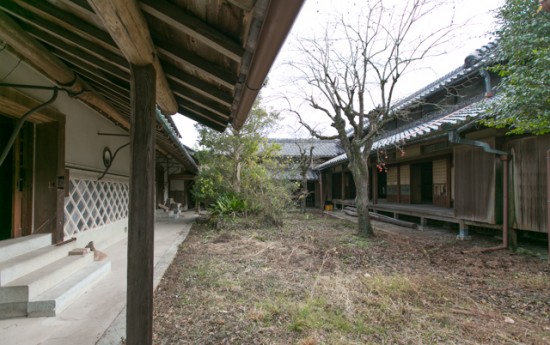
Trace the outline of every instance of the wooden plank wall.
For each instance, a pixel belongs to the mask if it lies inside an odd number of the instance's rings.
[[[496,160],[495,155],[484,152],[481,148],[470,146],[460,146],[455,148],[454,152],[455,162],[455,217],[465,220],[492,224],[496,224],[497,219],[495,212],[497,205],[495,205],[496,169]],[[493,148],[495,143],[494,138],[485,141]]]
[[[399,176],[399,183],[400,203],[406,203],[408,204],[412,202],[411,193],[412,195],[411,186],[411,164],[400,165]]]
[[[387,176],[387,200],[390,202],[397,202],[398,200],[398,172],[399,166],[392,166],[388,169]]]
[[[513,188],[511,192],[513,193],[512,205],[514,212],[512,226],[517,229],[541,232],[546,232],[547,222],[546,201],[547,203],[547,191],[546,150],[550,148],[550,135],[530,137],[512,140],[507,143],[508,148],[513,154],[513,159],[511,165],[511,172]]]

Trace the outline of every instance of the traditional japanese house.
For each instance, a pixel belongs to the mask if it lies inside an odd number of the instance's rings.
[[[409,120],[395,120],[375,142],[370,160],[372,171],[369,182],[371,203],[370,210],[392,216],[406,218],[424,225],[429,220],[458,224],[461,238],[467,236],[469,226],[501,230],[508,229],[513,241],[518,230],[539,233],[547,232],[546,193],[547,179],[546,162],[546,152],[550,147],[550,136],[518,135],[506,135],[506,129],[485,128],[479,121],[483,116],[491,116],[486,110],[491,103],[498,104],[498,89],[499,77],[486,69],[495,62],[495,43],[491,43],[477,50],[466,58],[463,65],[399,102],[395,105],[394,110],[407,111]],[[353,179],[347,167],[347,159],[345,154],[334,158],[319,166],[326,193],[323,197],[323,202],[331,202],[342,207],[354,204]]]
[[[319,180],[319,172],[317,168],[319,165],[343,153],[338,140],[326,140],[298,138],[278,138],[276,139],[269,139],[269,143],[274,143],[280,146],[280,156],[288,160],[288,168],[286,178],[299,183],[302,181],[300,161],[305,160],[309,167],[306,172],[307,186],[308,194],[306,198],[306,207],[319,207],[321,204],[320,198],[321,192]]]
[[[46,302],[40,299],[51,287],[79,274],[90,281],[110,272],[109,261],[76,260],[67,253],[92,241],[100,248],[127,235],[130,255],[128,274],[128,295],[129,335],[141,340],[149,338],[152,310],[138,309],[152,299],[152,248],[155,206],[171,197],[183,205],[189,204],[187,190],[198,168],[187,148],[182,145],[171,115],[181,114],[222,132],[230,122],[237,129],[243,124],[268,72],[300,9],[302,1],[283,2],[263,0],[241,1],[188,0],[166,1],[98,1],[9,0],[0,2],[0,202],[0,318],[55,315],[69,299],[51,295]],[[40,278],[38,283],[30,280],[33,275]],[[97,266],[83,273],[83,267]],[[50,274],[52,279],[41,279]]]

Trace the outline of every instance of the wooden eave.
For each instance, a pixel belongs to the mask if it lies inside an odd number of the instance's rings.
[[[157,104],[165,116],[179,113],[222,132],[229,124],[239,129],[245,121],[262,84],[301,7],[303,0],[283,1],[257,0],[121,0],[117,1],[87,0],[4,0],[0,3],[0,40],[6,43],[13,52],[41,72],[57,86],[66,88],[73,96],[91,106],[118,126],[128,129],[130,121],[130,77],[129,64],[152,63],[157,73]],[[180,143],[176,137],[171,139],[172,145]]]

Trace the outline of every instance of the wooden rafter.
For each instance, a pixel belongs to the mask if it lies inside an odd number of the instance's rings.
[[[231,106],[232,100],[232,94],[219,88],[216,88],[204,81],[196,77],[186,73],[180,69],[174,66],[169,64],[165,64],[164,67],[166,72],[171,80],[180,84],[188,87],[209,98],[228,106]]]
[[[198,56],[192,52],[182,48],[178,49],[168,42],[158,37],[156,40],[159,53],[160,54],[180,63],[182,65],[197,71],[204,76],[213,80],[227,88],[233,90],[237,80],[237,76],[229,71]]]
[[[226,117],[229,119],[231,111],[230,107],[221,103],[206,97],[194,91],[188,87],[179,85],[172,85],[172,88],[175,94],[180,97],[185,101],[197,104],[221,116]]]
[[[125,118],[99,95],[91,90],[81,79],[58,58],[48,51],[37,41],[31,36],[23,30],[8,16],[0,11],[0,39],[5,42],[14,49],[27,61],[38,69],[43,72],[45,76],[72,93],[78,98],[85,102],[96,109],[105,116],[111,119],[127,129],[130,122]]]
[[[200,41],[230,58],[240,64],[244,52],[244,48],[230,38],[222,34],[215,29],[209,26],[202,21],[193,16],[188,14],[178,7],[168,2],[163,1],[161,2],[153,0],[143,0],[140,2],[142,10],[170,25],[179,31],[188,35]]]
[[[89,41],[111,51],[116,54],[121,54],[115,42],[108,33],[92,25],[70,13],[64,11],[58,8],[47,1],[39,0],[14,0],[20,7],[24,8],[33,13],[37,16],[66,29],[74,32]]]
[[[130,64],[143,65],[152,64],[156,72],[157,103],[161,110],[166,114],[172,114],[176,113],[178,107],[163,70],[161,66],[145,19],[136,1],[132,0],[121,1],[101,0],[87,0],[95,12],[101,19],[105,27]]]

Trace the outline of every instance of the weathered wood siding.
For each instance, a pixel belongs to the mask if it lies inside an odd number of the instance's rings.
[[[390,167],[387,173],[387,200],[390,202],[397,202],[398,200],[398,172],[399,166],[393,166],[391,167]]]
[[[484,152],[481,148],[470,146],[460,146],[454,149],[455,164],[455,217],[465,220],[492,224],[496,224],[497,218],[495,213],[496,177],[495,155]],[[494,139],[483,140],[494,148]]]
[[[449,207],[448,190],[448,163],[446,159],[433,160],[433,204],[439,206],[445,207]]]
[[[509,150],[513,155],[513,159],[511,163],[511,170],[513,201],[512,199],[514,213],[512,226],[517,229],[541,232],[546,232],[547,222],[546,201],[547,203],[547,187],[546,150],[550,148],[550,135],[544,136],[532,137],[513,140],[507,143]]]
[[[402,165],[400,167],[399,185],[400,183],[400,203],[411,203],[411,166],[408,164]]]

